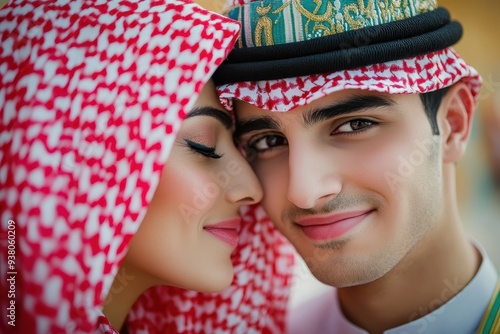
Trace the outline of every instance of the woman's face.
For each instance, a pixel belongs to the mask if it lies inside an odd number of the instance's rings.
[[[124,262],[129,275],[144,274],[152,284],[166,284],[192,290],[210,292],[222,290],[231,283],[233,276],[233,269],[230,256],[237,243],[241,224],[238,213],[240,206],[256,203],[262,199],[262,191],[257,179],[247,163],[235,146],[232,137],[232,119],[219,103],[213,83],[209,82],[203,89],[194,109],[188,114],[178,134],[168,161],[164,168],[159,184],[142,224],[132,241]]]

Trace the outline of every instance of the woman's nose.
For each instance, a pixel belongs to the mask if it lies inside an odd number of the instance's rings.
[[[257,177],[246,160],[237,152],[237,156],[229,161],[226,166],[226,175],[229,179],[228,186],[226,189],[225,194],[226,200],[231,203],[236,203],[240,205],[249,205],[257,203],[261,201],[263,196],[263,190]]]

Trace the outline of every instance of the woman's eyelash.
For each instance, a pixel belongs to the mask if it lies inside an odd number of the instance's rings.
[[[205,157],[213,159],[219,159],[223,156],[222,155],[215,152],[215,148],[213,147],[209,147],[196,142],[194,142],[188,139],[184,138],[184,139],[188,146],[194,153],[199,154]]]

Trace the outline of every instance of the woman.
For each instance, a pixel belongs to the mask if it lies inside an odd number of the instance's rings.
[[[114,328],[119,329],[133,303],[147,288],[158,285],[169,285],[197,291],[217,292],[229,286],[233,278],[233,267],[229,256],[237,246],[242,222],[237,210],[243,205],[255,204],[262,199],[262,191],[256,177],[232,141],[232,119],[219,103],[213,82],[209,82],[204,86],[193,109],[187,116],[180,129],[154,195],[140,228],[133,238],[116,278],[104,304],[104,312]],[[123,283],[123,277],[130,279]]]
[[[9,313],[0,323],[1,333],[95,333],[97,329],[106,332],[113,331],[102,318],[101,310],[114,302],[116,289],[110,289],[114,280],[126,286],[131,276],[126,269],[118,272],[120,266],[145,262],[147,258],[133,255],[144,244],[139,235],[133,241],[129,259],[124,259],[132,239],[141,225],[160,181],[169,153],[176,154],[179,145],[188,145],[181,158],[189,157],[196,148],[213,157],[233,154],[220,145],[213,151],[205,146],[214,144],[178,134],[182,121],[193,107],[202,88],[233,45],[239,28],[232,21],[202,9],[188,1],[86,1],[57,1],[13,0],[0,10],[0,191],[1,222],[3,231],[15,229],[14,245],[1,241],[2,255],[14,248],[13,261],[4,256],[0,259],[2,276],[13,277],[12,284],[2,278],[2,291],[14,291],[0,297],[1,307]],[[202,230],[203,239],[219,250],[225,273],[220,286],[210,286],[204,291],[213,291],[228,284],[230,273],[228,257],[233,247],[215,237],[220,232]],[[245,234],[247,224],[242,224],[243,235],[237,248],[265,249],[279,258],[282,251],[274,250],[273,237],[260,244],[252,244],[253,237]],[[148,308],[132,316],[134,325],[142,326],[154,319],[171,319],[161,307]],[[222,324],[214,326],[217,315],[207,306],[196,308],[204,315],[198,318],[204,328],[227,328]],[[224,204],[221,214],[201,223],[206,227],[213,222],[235,216],[238,204],[230,204],[231,211]],[[187,306],[187,298],[168,310],[175,313],[176,322],[198,298],[194,297]],[[240,203],[250,203],[259,199],[258,191],[250,189]],[[241,303],[219,302],[216,296],[212,296],[225,310],[241,309]],[[190,206],[188,200],[183,212],[196,214],[200,208]],[[237,264],[237,272],[254,272],[251,267]],[[247,296],[247,287],[239,285],[234,291]],[[155,226],[155,219],[146,218],[144,227]],[[265,294],[264,303],[270,303],[275,293]],[[204,281],[207,273],[196,273]],[[274,267],[271,262],[263,264],[264,268]],[[176,186],[172,192],[188,189]],[[189,117],[185,122],[194,121],[196,117]],[[198,288],[192,283],[183,287]],[[199,164],[205,165],[223,158]],[[170,296],[182,296],[173,291]],[[246,308],[255,309],[250,302]]]
[[[2,279],[2,291],[14,291],[0,296],[1,308],[7,312],[0,324],[1,333],[79,333],[114,332],[102,315],[102,308],[118,328],[130,304],[145,287],[159,283],[206,291],[220,290],[232,280],[229,256],[234,246],[238,220],[234,218],[240,205],[260,200],[260,191],[232,147],[228,147],[229,131],[212,116],[200,116],[200,106],[219,106],[205,100],[205,90],[193,109],[202,88],[214,90],[205,84],[233,45],[239,28],[234,22],[196,6],[189,1],[63,1],[11,0],[0,12],[0,200],[2,230],[15,229],[14,246],[2,240],[2,248],[15,247],[12,261],[2,256],[1,277],[8,273],[14,283],[3,289],[8,280]],[[153,287],[138,301],[130,315],[130,330],[175,331],[219,331],[234,328],[232,321],[237,315],[238,324],[261,331],[283,326],[291,257],[276,231],[253,209],[246,208],[237,249],[233,254],[236,277],[229,289],[220,294],[199,294],[164,286]],[[203,246],[199,253],[213,254],[194,263],[180,259],[189,266],[181,276],[173,277],[178,263],[161,266],[167,257],[178,256],[190,245]],[[158,214],[167,206],[161,199],[166,196],[175,203],[168,214],[184,215],[182,221]],[[157,277],[139,284],[139,268]],[[169,254],[157,254],[160,241],[149,242],[149,237],[161,239]],[[269,310],[270,321],[262,323],[255,316],[263,317],[263,310]],[[108,311],[115,304],[125,306],[115,316]],[[213,260],[217,270],[200,268]],[[200,173],[186,167],[188,161],[204,172]],[[202,189],[191,186],[205,177]],[[131,293],[119,296],[121,287]],[[219,187],[209,186],[207,176]],[[206,131],[198,123],[209,124]],[[225,312],[220,314],[213,311],[214,307]],[[118,303],[125,295],[128,302]],[[185,127],[179,130],[186,115]],[[191,283],[185,277],[196,277]],[[199,268],[194,275],[188,271]],[[231,227],[228,232],[219,227]]]

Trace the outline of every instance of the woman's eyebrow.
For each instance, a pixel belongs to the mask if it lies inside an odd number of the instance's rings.
[[[185,119],[190,118],[197,116],[207,116],[212,117],[222,123],[223,126],[227,129],[231,129],[233,122],[231,118],[228,113],[224,111],[217,108],[206,106],[208,107],[194,107],[187,115]]]

